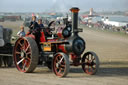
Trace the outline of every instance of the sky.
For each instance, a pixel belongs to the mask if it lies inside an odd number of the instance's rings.
[[[99,11],[125,11],[127,10],[128,12],[128,0],[0,0],[0,12],[41,12],[56,11],[61,12],[70,11],[68,10],[72,7],[78,7],[82,10],[80,11],[87,11],[91,8],[94,8],[94,10]]]

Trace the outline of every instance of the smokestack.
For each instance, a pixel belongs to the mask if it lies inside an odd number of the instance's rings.
[[[77,34],[78,33],[77,29],[78,31],[78,16],[79,8],[75,7],[71,8],[70,10],[72,13],[72,30],[74,34]]]

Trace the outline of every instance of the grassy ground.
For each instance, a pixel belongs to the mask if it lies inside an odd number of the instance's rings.
[[[0,26],[1,25],[5,28],[11,28],[13,30],[13,34],[11,35],[16,36],[18,31],[20,30],[20,26],[23,25],[23,21],[18,21],[14,22],[16,21],[12,22],[10,21],[6,21],[4,22],[0,22]],[[25,31],[27,32],[28,28],[25,27]]]

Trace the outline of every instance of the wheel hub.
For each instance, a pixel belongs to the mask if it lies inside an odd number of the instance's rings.
[[[93,64],[93,63],[90,59],[87,63],[88,66],[92,66]]]
[[[26,53],[23,49],[21,52],[21,57],[25,57],[24,58],[26,57]]]
[[[59,66],[59,63],[56,63],[56,67],[59,68],[60,64]]]

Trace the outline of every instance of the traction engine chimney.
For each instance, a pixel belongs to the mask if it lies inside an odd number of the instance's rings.
[[[80,9],[76,7],[71,8],[70,10],[72,13],[72,28],[73,34],[76,34],[77,36],[78,32],[78,13]]]

